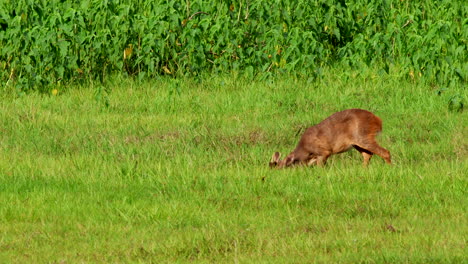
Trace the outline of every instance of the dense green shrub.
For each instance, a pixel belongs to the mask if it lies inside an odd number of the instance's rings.
[[[15,84],[20,90],[47,86],[60,81],[101,80],[111,73],[122,73],[142,78],[160,75],[194,75],[206,72],[242,71],[249,75],[267,76],[279,72],[291,73],[318,77],[324,67],[332,66],[360,68],[368,66],[379,67],[388,72],[391,65],[400,70],[400,76],[426,81],[441,85],[466,83],[468,71],[468,6],[463,0],[419,1],[397,0],[346,1],[342,0],[283,0],[265,1],[257,0],[223,1],[191,0],[182,1],[168,0],[164,1],[96,0],[68,1],[60,0],[2,0],[0,5],[0,79],[2,83]]]

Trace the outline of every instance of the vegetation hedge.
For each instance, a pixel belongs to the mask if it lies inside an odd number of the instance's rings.
[[[42,88],[60,81],[72,82],[79,80],[104,80],[109,74],[122,73],[142,79],[163,75],[190,75],[234,71],[241,71],[251,76],[267,77],[279,73],[289,73],[311,77],[320,77],[324,69],[329,66],[359,68],[371,66],[380,68],[382,72],[388,72],[395,67],[400,77],[421,80],[440,85],[466,84],[468,72],[467,44],[468,34],[468,7],[464,0],[423,0],[419,1],[399,0],[270,0],[210,1],[206,0],[166,1],[132,0],[87,0],[75,1],[53,0],[2,0],[0,5],[0,79],[3,85],[14,85],[21,90]]]

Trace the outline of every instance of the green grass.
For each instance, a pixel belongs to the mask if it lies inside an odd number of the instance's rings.
[[[207,78],[201,81],[189,79],[176,82],[165,79],[140,84],[115,77],[108,95],[109,108],[95,97],[95,89],[79,87],[60,88],[57,96],[33,93],[19,98],[4,87],[0,108],[0,263],[171,263],[176,262],[231,263],[460,263],[466,260],[467,217],[468,121],[466,113],[448,112],[447,102],[451,89],[438,97],[434,87],[394,81],[391,76],[357,75],[341,76],[337,73],[331,73],[321,81],[310,83],[290,78],[282,80],[254,82],[231,76]],[[380,144],[391,151],[395,166],[387,166],[380,157],[374,157],[368,168],[363,168],[359,152],[353,151],[331,157],[324,168],[297,168],[285,170],[270,170],[267,164],[274,150],[286,154],[294,148],[302,131],[337,111],[354,107],[367,109],[384,119],[384,129],[379,138]],[[461,90],[465,102],[467,97],[465,90]]]

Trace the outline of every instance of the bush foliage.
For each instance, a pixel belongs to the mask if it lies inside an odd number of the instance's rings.
[[[164,1],[96,0],[69,1],[57,0],[5,0],[0,2],[0,79],[3,84],[11,83],[23,90],[47,86],[59,81],[94,80],[104,80],[109,74],[122,73],[141,78],[154,77],[160,75],[195,75],[206,72],[242,71],[249,75],[267,76],[277,73],[290,73],[307,76],[320,77],[325,67],[333,66],[359,68],[368,66],[377,67],[388,73],[395,65],[402,77],[427,81],[434,84],[447,85],[458,83],[466,83],[468,71],[468,7],[463,0],[419,1],[397,0],[356,0],[352,1],[336,0],[283,0],[265,1],[257,0],[223,1],[191,0],[182,1],[168,0]]]

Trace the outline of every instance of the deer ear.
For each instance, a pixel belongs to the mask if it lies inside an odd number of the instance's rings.
[[[269,164],[270,167],[276,167],[278,165],[279,159],[281,154],[279,152],[275,152],[272,157]]]
[[[293,164],[294,160],[294,156],[293,155],[289,155],[291,156],[286,157],[285,164],[285,166],[289,166]]]
[[[272,157],[271,161],[274,162],[279,162],[279,161],[281,154],[279,152],[275,152]]]

